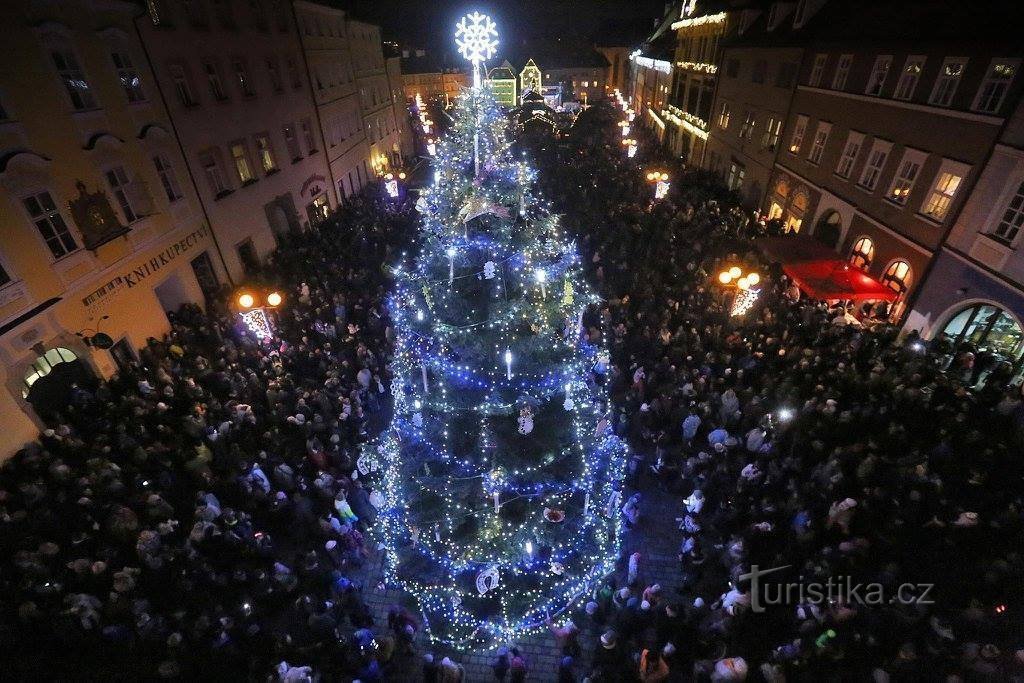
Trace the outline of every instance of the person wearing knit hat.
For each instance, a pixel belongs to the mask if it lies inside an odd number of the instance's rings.
[[[612,649],[616,647],[617,641],[617,635],[615,631],[610,629],[601,635],[600,639],[603,649]]]

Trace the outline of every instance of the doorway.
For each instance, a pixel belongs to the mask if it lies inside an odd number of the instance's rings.
[[[175,313],[185,304],[193,302],[188,288],[183,281],[181,276],[177,271],[170,275],[161,283],[154,288],[154,292],[160,304],[162,310],[166,313]]]
[[[252,276],[258,273],[260,266],[259,259],[255,247],[250,237],[237,245],[236,250],[243,269],[246,275]]]
[[[45,420],[49,420],[66,409],[73,399],[73,393],[76,387],[91,390],[96,386],[95,376],[91,368],[72,351],[64,347],[56,347],[43,352],[30,366],[23,379],[23,397],[30,403],[37,414]]]
[[[211,259],[208,253],[204,252],[192,260],[191,264],[193,272],[206,300],[209,301],[216,297],[220,288],[220,283],[215,270]]]
[[[135,351],[127,337],[123,337],[110,348],[110,353],[117,367],[119,372],[129,372],[137,362],[137,357]]]

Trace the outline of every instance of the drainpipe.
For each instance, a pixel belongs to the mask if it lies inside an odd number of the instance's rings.
[[[170,125],[180,153],[185,162],[185,167],[203,214],[205,222],[209,227],[212,240],[229,284],[234,288],[235,284],[225,259],[205,203],[200,192],[192,167],[183,145],[176,125],[166,98],[156,74],[150,54],[137,22],[144,17],[148,17],[148,13],[144,12],[135,16],[132,23],[147,63],[148,68]]]

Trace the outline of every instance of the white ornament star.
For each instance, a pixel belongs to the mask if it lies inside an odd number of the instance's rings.
[[[464,16],[456,26],[456,43],[462,56],[476,65],[485,60],[493,58],[498,45],[496,25],[489,16],[476,12]]]

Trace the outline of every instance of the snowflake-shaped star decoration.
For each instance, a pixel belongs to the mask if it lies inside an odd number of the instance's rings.
[[[476,12],[464,16],[456,26],[456,43],[461,55],[475,65],[483,61],[494,57],[498,45],[496,25],[489,16]]]

